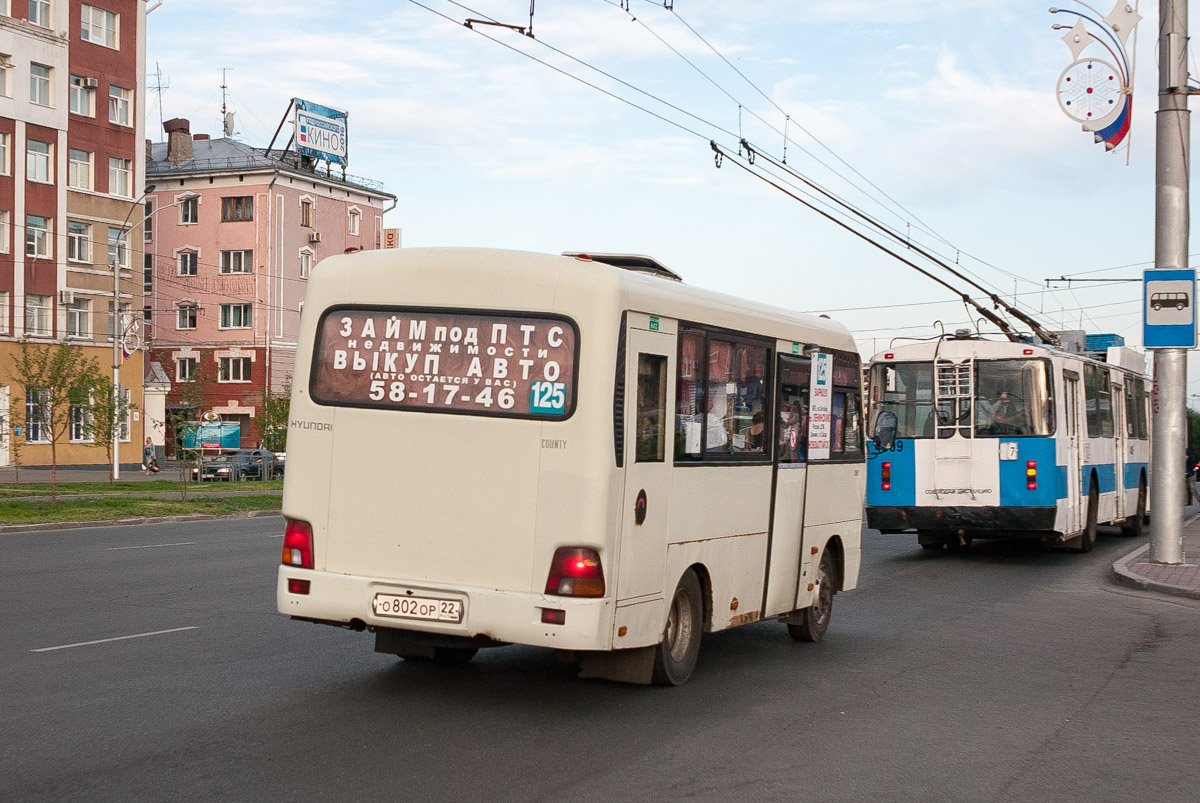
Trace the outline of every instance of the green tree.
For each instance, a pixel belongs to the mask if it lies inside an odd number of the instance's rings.
[[[291,377],[289,376],[279,392],[268,392],[263,395],[257,420],[259,433],[264,448],[274,452],[285,451],[288,427],[291,391]]]
[[[26,405],[16,404],[16,409],[25,413],[27,407],[31,415],[25,415],[24,432],[26,442],[36,433],[39,442],[49,442],[51,455],[51,501],[57,502],[57,445],[69,432],[73,417],[80,426],[86,426],[92,398],[101,375],[99,366],[95,359],[87,356],[79,346],[68,344],[60,345],[36,344],[23,341],[19,353],[12,355],[14,380],[24,391]]]
[[[180,393],[177,404],[169,405],[166,414],[166,422],[169,432],[173,433],[175,452],[179,469],[181,500],[186,501],[189,483],[193,468],[199,469],[200,451],[196,446],[198,442],[197,433],[202,415],[207,405],[207,392],[214,379],[208,364],[199,362],[191,381],[179,383]]]
[[[90,412],[84,425],[87,433],[92,439],[95,445],[104,449],[110,466],[113,461],[114,436],[118,435],[129,436],[126,430],[128,416],[134,406],[123,392],[119,394],[115,393],[112,379],[100,372],[92,394]],[[112,483],[111,472],[108,479]]]

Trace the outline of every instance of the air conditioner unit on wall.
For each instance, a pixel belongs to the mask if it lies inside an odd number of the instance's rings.
[[[321,243],[321,236],[320,232],[311,232],[308,239],[310,243]]]
[[[75,299],[73,290],[60,290],[59,296],[60,298],[60,303],[65,304],[73,304]]]
[[[81,86],[87,88],[96,88],[98,85],[98,80],[94,77],[83,77],[81,80]]]

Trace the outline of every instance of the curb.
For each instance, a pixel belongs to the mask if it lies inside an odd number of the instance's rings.
[[[53,522],[19,525],[0,525],[0,534],[62,529],[70,529],[138,525],[158,523],[180,523],[206,520],[252,518],[283,515],[280,510],[259,510],[227,514],[194,514],[159,517],[141,517],[96,521],[66,522]]]
[[[1151,548],[1148,543],[1126,555],[1112,564],[1114,579],[1118,584],[1144,591],[1150,591],[1192,599],[1200,599],[1200,589],[1184,587],[1152,580],[1130,570],[1129,565]],[[1200,517],[1200,512],[1185,520],[1184,527]]]

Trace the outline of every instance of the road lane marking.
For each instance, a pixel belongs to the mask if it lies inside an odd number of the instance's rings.
[[[272,535],[266,536],[269,538],[283,538],[286,536],[283,534],[278,534],[276,535]]]
[[[198,629],[198,626],[183,627],[137,634],[90,641],[35,649],[30,651],[36,653],[53,651],[77,647],[88,646],[118,641]]]
[[[111,551],[148,548],[167,547],[186,545],[193,545],[198,542],[179,542],[177,543],[170,543],[134,546],[129,546],[106,548],[105,551]]]

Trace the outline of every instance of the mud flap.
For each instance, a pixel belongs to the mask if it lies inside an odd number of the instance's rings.
[[[649,685],[652,680],[656,645],[642,648],[619,650],[608,652],[580,652],[580,665],[579,678],[598,678],[622,682]]]

